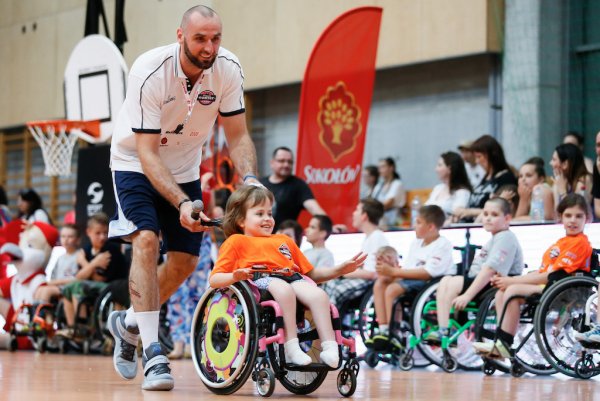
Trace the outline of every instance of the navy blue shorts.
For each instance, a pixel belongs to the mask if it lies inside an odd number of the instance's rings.
[[[114,171],[113,176],[113,182],[117,207],[116,215],[112,219],[109,226],[109,237],[125,240],[132,234],[141,230],[149,230],[157,233],[162,233],[163,248],[167,251],[182,252],[198,256],[203,234],[202,232],[192,232],[181,226],[179,219],[179,211],[159,194],[144,174],[125,171]],[[180,187],[190,200],[202,199],[201,182],[197,180],[192,182],[179,184]]]

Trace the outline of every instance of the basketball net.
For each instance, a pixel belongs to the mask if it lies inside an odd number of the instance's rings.
[[[39,145],[41,149],[45,167],[44,174],[48,176],[67,176],[71,174],[71,165],[72,155],[75,144],[80,136],[87,140],[87,137],[91,138],[99,135],[99,121],[79,121],[57,120],[55,121],[40,121],[28,122],[27,126],[31,134]]]

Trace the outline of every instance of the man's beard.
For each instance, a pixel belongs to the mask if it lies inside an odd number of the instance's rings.
[[[209,60],[204,61],[200,60],[193,55],[189,49],[188,45],[187,47],[187,42],[184,38],[184,53],[189,61],[193,64],[200,69],[205,70],[211,68],[213,64],[216,59],[217,54],[216,54]]]

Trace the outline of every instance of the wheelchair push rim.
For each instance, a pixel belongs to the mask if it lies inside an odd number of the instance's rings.
[[[247,284],[240,282],[228,287],[219,289],[209,289],[203,296],[197,306],[193,317],[191,337],[192,357],[195,368],[203,383],[212,391],[219,394],[229,394],[235,392],[245,383],[252,371],[258,348],[257,310],[252,293]]]

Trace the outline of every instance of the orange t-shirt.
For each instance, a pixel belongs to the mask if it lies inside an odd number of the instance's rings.
[[[270,268],[289,268],[294,270],[303,275],[311,271],[313,267],[290,237],[282,234],[275,234],[268,237],[252,237],[239,234],[234,234],[227,239],[221,246],[219,250],[219,255],[212,272],[211,276],[216,273],[230,273],[237,269],[244,268],[248,268],[254,265],[264,265]]]
[[[542,265],[538,271],[542,273],[547,272],[552,272],[560,270],[564,270],[568,273],[572,273],[578,270],[590,271],[590,264],[592,248],[586,235],[582,233],[575,236],[567,236],[560,239],[545,252],[542,259]]]

